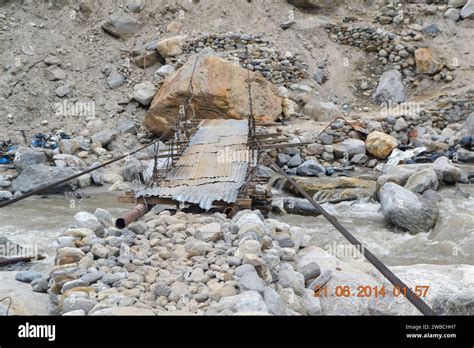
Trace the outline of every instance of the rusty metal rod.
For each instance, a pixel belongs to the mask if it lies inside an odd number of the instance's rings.
[[[146,205],[144,204],[138,204],[131,210],[126,213],[116,220],[115,225],[115,227],[119,229],[123,229],[131,223],[133,222],[145,214],[148,210]]]

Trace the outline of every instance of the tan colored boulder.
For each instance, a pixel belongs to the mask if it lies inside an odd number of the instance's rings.
[[[160,55],[164,58],[173,57],[182,54],[182,48],[186,40],[187,36],[181,35],[159,41],[156,48]]]
[[[394,149],[397,148],[398,144],[397,140],[393,137],[381,132],[375,131],[370,133],[366,141],[366,148],[369,153],[375,157],[379,159],[384,159],[388,158]]]
[[[424,74],[433,75],[437,73],[442,69],[444,65],[434,56],[432,51],[427,48],[420,48],[415,51],[416,73],[419,74]]]
[[[224,59],[206,53],[200,55],[193,78],[193,96],[188,114],[191,118],[193,110],[197,119],[247,119],[249,114],[248,71]],[[153,100],[150,108],[145,118],[145,123],[149,131],[158,136],[170,137],[184,101],[188,95],[189,85],[195,63],[196,56],[193,56],[178,70],[167,78]],[[250,71],[252,91],[253,110],[256,120],[264,122],[274,121],[282,115],[282,98],[278,96],[276,88],[260,75]]]

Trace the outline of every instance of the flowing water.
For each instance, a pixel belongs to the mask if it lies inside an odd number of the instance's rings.
[[[108,210],[115,217],[128,210],[134,205],[132,204],[120,204],[117,200],[117,195],[109,192],[93,191],[80,199],[60,195],[38,196],[34,196],[5,208],[0,209],[0,237],[5,237],[10,241],[29,248],[37,248],[38,252],[47,257],[46,263],[54,257],[55,249],[55,240],[64,230],[72,226],[74,222],[74,215],[81,211],[86,211],[92,213],[99,207]]]
[[[324,207],[331,213],[335,215],[344,226],[370,250],[389,265],[408,265],[424,263],[437,264],[474,264],[474,186],[463,186],[456,188],[446,188],[440,191],[444,201],[440,203],[440,218],[434,231],[413,235],[400,231],[386,223],[380,211],[380,206],[377,202],[367,201],[344,202],[334,205],[325,203]],[[72,198],[63,196],[32,197],[6,208],[0,209],[0,237],[6,237],[11,241],[25,246],[36,245],[41,254],[48,256],[49,261],[54,256],[55,248],[54,241],[61,232],[73,225],[73,216],[80,211],[87,211],[93,213],[98,206],[106,209],[115,217],[134,206],[131,204],[120,204],[117,200],[117,195],[106,191],[88,193],[85,198],[70,200]],[[350,245],[339,232],[322,217],[308,217],[291,215],[273,216],[283,222],[311,230],[313,244],[332,252],[339,250],[337,256],[344,259],[344,251]]]
[[[336,205],[324,204],[324,208],[337,217],[340,223],[344,226],[372,252],[389,265],[438,264],[474,264],[474,185],[465,185],[455,188],[445,188],[440,191],[443,199],[439,204],[440,210],[440,217],[436,226],[431,232],[413,235],[400,231],[386,223],[380,211],[380,206],[377,202],[367,201],[344,202]],[[310,217],[287,215],[273,217],[283,222],[312,230],[312,243],[332,253],[337,252],[337,256],[343,259],[347,257],[353,257],[356,253],[350,252],[349,243],[324,217]]]

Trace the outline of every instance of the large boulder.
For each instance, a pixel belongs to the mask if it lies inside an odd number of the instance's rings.
[[[16,169],[20,172],[29,166],[41,164],[47,164],[47,158],[44,153],[35,150],[30,148],[19,148],[15,155],[14,162]]]
[[[12,182],[12,192],[21,192],[26,193],[34,190],[40,187],[47,185],[76,174],[76,171],[70,168],[66,168],[50,167],[43,164],[37,164],[39,165],[29,166],[23,170],[21,174]],[[74,179],[62,185],[52,188],[44,193],[62,193],[68,190],[75,190],[78,186],[78,180]]]
[[[437,60],[434,56],[431,50],[427,48],[420,48],[415,51],[416,73],[419,74],[425,74],[432,75],[438,73],[442,69],[444,65]]]
[[[364,197],[370,197],[374,196],[376,185],[374,181],[347,177],[322,177],[315,179],[294,177],[293,180],[302,187],[302,189],[313,197],[320,203],[331,202],[349,201]],[[284,189],[294,194],[300,195],[299,194],[288,181],[284,187]],[[306,210],[305,207],[295,203],[293,208],[301,210]],[[290,202],[286,204],[291,209],[291,204]]]
[[[406,100],[405,92],[405,88],[402,81],[402,77],[401,73],[397,70],[390,70],[385,72],[384,72],[380,78],[379,84],[373,96],[374,101],[379,104],[401,103]]]
[[[368,152],[375,157],[379,159],[384,159],[388,158],[394,149],[397,148],[398,144],[397,140],[393,137],[381,132],[375,131],[370,133],[366,140],[366,147]]]
[[[396,226],[410,233],[415,234],[422,232],[428,232],[436,225],[439,215],[439,210],[436,203],[425,198],[409,190],[394,183],[387,183],[382,188],[379,193],[382,214],[387,221]]]
[[[196,118],[209,119],[247,119],[249,114],[248,77],[248,71],[226,60],[208,53],[199,54],[193,80],[193,97],[188,112],[194,111]],[[154,135],[167,137],[171,136],[173,127],[180,114],[180,110],[189,92],[189,85],[195,63],[196,55],[173,74],[166,79],[154,99],[145,119],[146,126]],[[250,77],[252,92],[253,111],[256,119],[260,121],[273,121],[280,117],[282,110],[282,99],[273,85],[261,76],[250,71]]]

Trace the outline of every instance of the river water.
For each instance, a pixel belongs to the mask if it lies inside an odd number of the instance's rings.
[[[445,188],[440,192],[444,200],[440,203],[440,218],[434,230],[429,233],[414,235],[398,231],[393,227],[386,223],[379,211],[380,206],[377,202],[365,201],[345,202],[334,205],[325,203],[324,207],[332,214],[371,251],[389,265],[409,265],[425,263],[432,264],[474,264],[474,185]],[[37,245],[40,253],[48,256],[47,261],[52,261],[55,251],[54,241],[61,232],[72,226],[75,214],[80,211],[87,211],[92,213],[99,207],[106,209],[115,217],[132,208],[134,204],[120,204],[117,200],[117,194],[102,190],[102,192],[93,192],[80,199],[63,196],[32,197],[6,208],[0,209],[0,237],[7,237],[10,241],[23,245]],[[347,255],[343,252],[350,245],[339,232],[322,217],[306,217],[290,215],[272,217],[283,222],[311,230],[313,244],[331,252],[337,251],[338,258],[353,257],[353,252]],[[459,187],[464,194],[460,194]]]
[[[385,222],[378,203],[370,201],[364,201],[344,202],[336,205],[328,204],[323,205],[329,212],[337,217],[340,223],[344,226],[371,251],[387,264],[392,266],[422,264],[442,264],[446,265],[463,264],[474,264],[474,185],[465,185],[454,188],[444,188],[439,192],[444,199],[439,203],[440,211],[440,217],[436,226],[431,232],[413,235],[400,231]],[[351,259],[356,253],[350,251],[350,245],[340,233],[323,217],[308,217],[288,215],[273,217],[291,225],[311,229],[312,243],[344,259]]]

